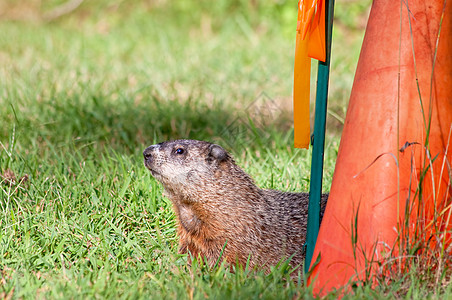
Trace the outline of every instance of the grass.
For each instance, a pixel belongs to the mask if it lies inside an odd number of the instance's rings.
[[[189,268],[185,256],[178,255],[174,215],[169,202],[162,194],[162,189],[143,166],[141,151],[152,143],[175,138],[203,139],[219,143],[232,152],[238,162],[262,187],[293,191],[308,191],[311,151],[293,149],[290,109],[296,11],[291,3],[282,1],[265,4],[241,1],[220,1],[214,5],[206,1],[173,4],[168,2],[85,1],[77,10],[58,19],[46,21],[40,18],[59,5],[61,1],[30,2],[28,6],[11,0],[4,3],[0,21],[0,205],[0,298],[168,298],[175,299],[233,298],[312,298],[312,292],[302,284],[288,280],[288,267],[282,263],[266,276],[258,271],[238,269],[232,272],[224,265],[212,270],[196,263]],[[325,156],[324,190],[328,191],[333,173],[340,132],[362,37],[362,19],[368,7],[358,3],[346,2],[354,13],[349,15],[343,10],[339,13],[334,34],[329,127]],[[389,298],[399,287],[396,283],[379,289],[359,286],[350,298]],[[421,281],[412,278],[417,288],[410,296],[423,299],[428,291]]]
[[[1,223],[1,297],[26,298],[177,298],[232,297],[273,298],[309,295],[309,291],[286,279],[287,268],[281,267],[268,276],[242,271],[231,273],[224,265],[214,271],[198,265],[186,267],[186,257],[177,255],[174,214],[160,187],[143,167],[141,152],[147,145],[172,138],[184,137],[217,141],[232,151],[241,165],[263,186],[293,190],[307,190],[309,174],[309,152],[293,150],[290,120],[282,110],[275,110],[278,115],[264,131],[262,124],[252,127],[247,120],[247,110],[259,108],[267,102],[278,103],[276,96],[290,101],[293,43],[288,37],[253,33],[252,22],[240,13],[231,13],[228,19],[216,25],[213,15],[201,16],[201,23],[212,23],[211,29],[204,29],[196,19],[182,20],[176,18],[184,8],[174,8],[171,18],[160,16],[167,7],[142,7],[121,7],[107,13],[94,6],[82,7],[78,13],[49,23],[25,20],[5,20],[0,23],[1,64],[0,163],[3,179],[0,185]],[[331,174],[337,143],[328,150]],[[259,98],[263,91],[269,96]],[[83,20],[85,12],[92,14]]]

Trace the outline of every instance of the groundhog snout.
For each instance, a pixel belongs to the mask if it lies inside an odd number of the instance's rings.
[[[158,147],[158,145],[151,145],[143,151],[144,161],[145,159],[145,164],[151,164],[153,161],[154,152]]]

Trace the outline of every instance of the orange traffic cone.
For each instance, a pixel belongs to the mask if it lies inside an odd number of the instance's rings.
[[[452,161],[452,1],[437,0],[425,1],[418,0],[398,1],[374,0],[371,11],[353,86],[329,199],[318,237],[311,266],[309,281],[316,293],[323,294],[334,288],[341,288],[351,280],[368,280],[375,271],[373,262],[380,262],[390,253],[396,255],[403,230],[410,230],[409,236],[413,236],[415,228],[423,228],[428,233],[433,233],[433,228],[440,222],[444,228],[451,228],[450,208],[452,191],[449,174]],[[421,214],[414,210],[406,212],[407,202],[421,209]],[[442,241],[450,244],[450,239]]]

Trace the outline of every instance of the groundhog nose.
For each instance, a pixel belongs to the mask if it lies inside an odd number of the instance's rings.
[[[152,158],[152,153],[156,147],[156,145],[151,145],[153,146],[150,146],[144,150],[143,155],[145,160],[151,160]]]
[[[149,160],[151,158],[151,154],[147,152],[146,153],[146,149],[143,153],[144,158],[145,160]]]

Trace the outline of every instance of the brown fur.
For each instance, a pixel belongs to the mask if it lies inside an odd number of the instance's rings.
[[[191,140],[177,140],[150,146],[143,152],[146,166],[155,178],[162,183],[169,199],[172,201],[178,222],[179,252],[184,253],[190,252],[194,257],[200,256],[207,259],[209,265],[213,265],[220,259],[220,255],[224,247],[222,258],[233,264],[238,262],[244,266],[248,259],[251,267],[265,267],[276,264],[282,259],[292,257],[291,265],[295,267],[302,264],[304,257],[303,246],[305,242],[307,219],[308,193],[290,193],[258,188],[250,177],[236,165],[232,157],[220,146],[206,142]],[[322,199],[322,212],[325,207],[327,196]]]

